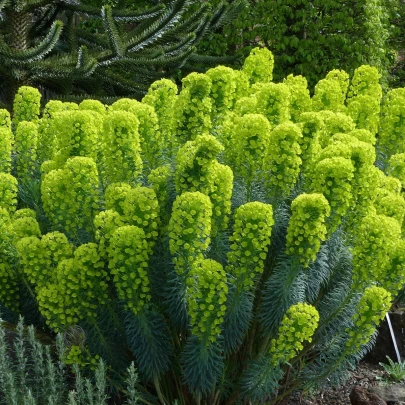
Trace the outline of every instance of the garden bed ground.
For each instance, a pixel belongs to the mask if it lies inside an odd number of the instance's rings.
[[[298,393],[293,394],[283,405],[349,405],[350,401],[349,396],[351,391],[354,386],[361,386],[366,388],[377,385],[381,383],[376,377],[382,377],[384,373],[381,366],[377,365],[373,365],[362,362],[355,371],[351,373],[351,376],[344,386],[326,390],[324,392],[318,393],[313,396],[307,396],[300,398],[300,394]],[[397,405],[405,403],[401,402],[397,402]]]

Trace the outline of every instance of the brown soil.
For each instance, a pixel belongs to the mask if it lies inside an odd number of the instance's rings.
[[[325,391],[304,396],[300,395],[300,393],[296,393],[286,400],[283,405],[350,405],[350,401],[349,396],[351,391],[354,386],[361,386],[366,388],[380,384],[382,382],[376,378],[384,375],[382,367],[369,364],[362,362],[355,371],[351,373],[351,376],[344,386],[325,390]],[[405,403],[397,403],[401,405]]]

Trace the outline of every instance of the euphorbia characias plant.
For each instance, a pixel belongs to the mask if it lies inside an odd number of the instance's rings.
[[[114,387],[120,387],[125,369],[134,360],[140,374],[140,400],[147,404],[216,405],[280,403],[293,391],[342,382],[350,368],[371,348],[378,324],[405,282],[404,200],[405,160],[403,147],[405,90],[393,90],[383,97],[377,69],[364,65],[352,76],[335,69],[316,85],[312,99],[303,76],[288,76],[283,83],[272,83],[273,55],[267,49],[254,49],[240,71],[219,67],[185,77],[180,92],[174,83],[166,79],[155,82],[141,102],[124,98],[107,107],[92,99],[78,104],[50,101],[39,115],[39,95],[34,89],[21,88],[16,97],[14,115],[0,109],[0,297],[2,317],[11,321],[21,312],[38,326],[65,333],[69,357],[84,366],[100,356],[107,362]]]

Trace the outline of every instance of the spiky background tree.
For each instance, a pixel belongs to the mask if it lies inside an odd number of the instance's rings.
[[[216,29],[229,21],[245,6],[245,0],[235,0],[211,9],[208,4],[192,0],[177,0],[162,2],[142,10],[122,6],[114,8],[106,4],[100,8],[95,4],[65,0],[52,1],[46,0],[0,0],[0,101],[8,103],[19,86],[27,84],[40,87],[45,95],[80,95],[119,96],[126,95],[139,96],[147,90],[149,84],[158,78],[172,74],[194,54],[195,46],[209,30]],[[98,20],[101,30],[89,30],[84,23],[89,18]]]

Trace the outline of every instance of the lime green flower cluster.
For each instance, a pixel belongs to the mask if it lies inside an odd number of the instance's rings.
[[[379,138],[379,145],[388,158],[392,155],[398,153],[405,153],[405,96],[393,90],[387,94],[382,103],[379,133],[378,140]]]
[[[264,264],[270,243],[272,227],[274,224],[272,205],[259,202],[251,202],[241,206],[236,210],[233,235],[229,239],[231,243],[231,249],[227,255],[228,261],[227,272],[233,276],[232,282],[237,284],[241,289],[250,290],[254,285],[257,276],[261,275],[264,269]]]
[[[375,135],[370,132],[369,130],[363,129],[354,129],[347,134],[356,138],[360,141],[371,144],[371,145],[375,145],[376,141],[376,139]]]
[[[256,85],[257,89],[254,95],[257,101],[256,112],[264,115],[272,125],[278,125],[290,120],[290,94],[289,87],[283,83],[274,84],[276,83],[263,83],[265,84]]]
[[[36,219],[31,217],[21,217],[23,218],[14,219],[12,223],[13,242],[15,243],[19,240],[25,237],[30,236],[37,236],[37,237],[41,236],[41,233],[39,225]]]
[[[126,197],[128,193],[132,188],[129,184],[122,182],[117,183],[112,183],[108,185],[105,191],[104,195],[105,201],[105,205],[107,210],[114,210],[119,214],[123,216],[124,214],[124,202]]]
[[[394,297],[396,297],[405,284],[405,240],[401,239],[395,245],[394,249],[390,255],[390,261],[389,268],[386,273],[383,280],[379,280],[379,284],[389,292]]]
[[[107,259],[108,248],[110,245],[110,240],[113,233],[117,228],[125,225],[123,217],[117,212],[113,210],[108,209],[103,211],[96,215],[94,220],[95,234],[95,238],[99,246],[99,251],[100,255],[103,259]]]
[[[315,112],[304,112],[299,117],[299,127],[300,127],[302,136],[299,138],[299,142],[301,150],[301,158],[302,162],[301,171],[305,177],[310,175],[312,169],[318,160],[321,149],[319,137],[324,124],[319,114]]]
[[[380,102],[375,97],[363,95],[359,95],[350,99],[347,110],[348,114],[353,120],[355,124],[357,129],[365,129],[369,131],[373,134],[376,134],[378,130],[380,118],[379,116],[380,110]]]
[[[11,129],[4,127],[0,127],[0,172],[4,173],[8,173],[11,171],[12,155],[12,148],[14,139]]]
[[[6,173],[0,173],[0,207],[7,209],[10,214],[14,213],[17,203],[17,195],[18,191],[17,180],[15,177],[10,174]]]
[[[315,167],[311,188],[312,192],[323,194],[327,200],[330,206],[331,212],[328,223],[328,231],[332,232],[338,227],[350,206],[352,199],[352,181],[354,177],[354,168],[351,160],[340,157],[332,157],[321,160]]]
[[[328,74],[324,77],[328,80],[335,80],[339,85],[341,89],[340,98],[341,96],[341,103],[342,105],[345,101],[349,85],[349,74],[343,70],[335,69],[334,69],[327,73]]]
[[[107,115],[104,125],[103,142],[101,143],[102,155],[102,168],[101,172],[105,184],[120,182],[126,182],[132,185],[138,183],[138,178],[142,171],[142,160],[140,154],[140,144],[138,128],[139,122],[137,118],[131,113],[124,111],[112,111]]]
[[[186,281],[187,288],[186,297],[192,330],[192,334],[198,337],[208,345],[215,342],[221,333],[221,328],[226,310],[226,303],[228,291],[226,273],[220,263],[210,259],[197,260],[193,265],[190,273]]]
[[[381,76],[379,73],[377,68],[372,66],[366,65],[362,65],[354,71],[354,73],[349,89],[347,99],[348,97],[348,105],[352,99],[358,96],[369,96],[377,100],[378,104],[380,103],[382,96],[382,88],[379,82]]]
[[[53,232],[45,235],[41,238],[35,235],[25,237],[20,239],[16,244],[16,248],[20,265],[24,273],[28,280],[36,289],[40,289],[49,283],[56,282],[56,269],[59,262],[72,257],[73,250],[67,238],[63,233],[57,232]]]
[[[312,107],[312,103],[308,87],[307,79],[300,75],[296,76],[290,74],[282,81],[288,88],[290,96],[290,108],[291,120],[295,123],[301,121],[300,116],[304,113],[311,111]]]
[[[141,157],[144,163],[149,169],[153,169],[159,165],[161,159],[163,140],[162,134],[159,129],[158,117],[153,107],[147,104],[141,103],[135,100],[127,99],[124,98],[117,101],[110,107],[110,111],[126,111],[133,114],[139,121],[138,131],[139,135],[141,150]]]
[[[216,236],[218,232],[225,231],[228,226],[229,218],[231,211],[231,200],[233,189],[233,174],[232,170],[229,166],[220,164],[215,160],[211,166],[210,164],[208,177],[213,179],[208,195],[213,205],[212,220],[212,236]]]
[[[349,338],[346,344],[346,353],[354,353],[360,349],[362,345],[366,344],[368,342],[375,331],[378,325],[390,308],[392,298],[390,293],[383,288],[375,286],[370,286],[372,287],[366,288],[357,306],[356,312],[352,319],[354,327],[346,330],[349,334]]]
[[[391,156],[389,160],[388,173],[392,176],[396,178],[401,181],[402,188],[405,188],[405,153],[399,153]]]
[[[0,206],[0,257],[6,260],[6,258],[10,256],[10,249],[12,245],[12,241],[13,237],[12,232],[12,223],[10,215],[7,209]]]
[[[253,95],[249,97],[243,97],[236,101],[235,106],[232,112],[237,114],[235,115],[242,116],[246,114],[255,114],[258,108],[257,105],[257,98]],[[226,118],[228,120],[230,119],[229,115],[233,113],[229,112]]]
[[[126,195],[125,201],[123,202],[124,218],[126,223],[137,226],[143,230],[145,234],[145,237],[148,243],[148,252],[151,254],[158,235],[159,205],[155,191],[151,188],[145,187],[136,187],[136,188],[129,190]]]
[[[296,182],[299,174],[302,161],[300,155],[301,155],[300,140],[302,136],[301,130],[299,126],[291,122],[287,122],[277,126],[271,131],[264,160],[264,174],[265,180],[268,190],[277,190],[275,194],[280,193],[285,196],[290,193]]]
[[[20,278],[18,274],[13,267],[9,262],[5,260],[1,260],[0,265],[0,281],[1,285],[0,294],[0,300],[5,307],[17,313],[19,312],[19,306],[18,304],[20,295],[19,294],[19,288]]]
[[[13,121],[15,125],[22,121],[37,121],[40,113],[40,104],[41,96],[40,92],[36,89],[31,87],[23,86],[18,89],[14,99],[13,110],[14,114]]]
[[[24,218],[29,217],[35,219],[36,219],[36,212],[33,210],[29,208],[23,208],[23,209],[16,210],[13,216],[13,220],[17,220],[21,218]]]
[[[9,112],[5,109],[0,109],[0,128],[7,128],[11,130],[11,117]]]
[[[101,101],[91,99],[87,99],[82,101],[79,105],[79,109],[82,110],[88,111],[92,111],[96,112],[102,116],[106,113],[106,109],[105,105],[100,102]]]
[[[78,111],[69,111],[59,112],[54,114],[52,126],[54,133],[54,147],[52,159],[55,161],[58,168],[62,167],[69,157],[80,156],[89,157],[97,162],[98,138],[98,128],[97,121],[92,113],[88,111]]]
[[[175,137],[175,145],[182,145],[187,141],[195,139],[197,135],[204,134],[210,131],[212,125],[211,121],[212,103],[210,95],[212,84],[211,80],[206,74],[192,73],[182,79],[183,87],[176,101],[174,109],[174,123],[176,130]]]
[[[266,48],[257,48],[252,49],[249,56],[245,60],[243,66],[243,71],[247,76],[251,84],[259,83],[266,83],[271,81],[273,77],[274,59],[273,53]]]
[[[235,175],[244,179],[249,184],[257,177],[257,173],[263,170],[264,158],[269,144],[271,128],[270,124],[266,118],[261,114],[247,114],[242,117],[236,117],[234,124],[234,133],[229,143],[230,147],[225,150],[227,158]]]
[[[170,252],[174,257],[174,262],[176,270],[179,275],[188,273],[192,262],[202,257],[202,253],[208,248],[210,242],[212,207],[209,197],[199,192],[185,192],[176,198],[169,223]]]
[[[166,79],[162,79],[153,83],[149,88],[148,92],[143,99],[142,102],[153,107],[158,118],[159,126],[161,132],[164,139],[164,142],[161,148],[169,149],[169,153],[170,155],[170,150],[173,144],[174,128],[174,124],[173,107],[176,103],[178,89],[176,85],[173,81]]]
[[[355,129],[355,125],[351,117],[343,113],[337,112],[337,113],[330,111],[320,111],[319,114],[324,123],[322,130],[320,133],[320,143],[323,148],[327,146],[332,136],[337,133],[346,133],[350,132]]]
[[[186,142],[178,151],[176,159],[175,184],[177,193],[179,194],[185,191],[200,191],[207,194],[211,188],[213,180],[208,174],[209,169],[215,160],[217,155],[224,149],[220,142],[213,135],[198,135],[195,140]]]
[[[353,257],[353,280],[355,284],[355,288],[359,288],[364,285],[368,285],[376,281],[383,280],[389,268],[390,256],[397,242],[401,237],[401,229],[399,224],[395,219],[382,215],[370,214],[365,217],[358,228],[352,251]]]
[[[138,313],[149,304],[151,297],[150,293],[149,280],[147,272],[148,266],[148,253],[147,240],[143,230],[135,226],[128,225],[117,228],[112,234],[110,238],[110,246],[108,247],[109,267],[120,299],[125,301],[126,305],[134,314]]]
[[[16,164],[16,169],[18,176],[22,181],[27,180],[35,174],[37,167],[37,156],[38,124],[33,122],[21,121],[18,126],[15,133],[15,145],[14,145]]]
[[[83,319],[91,321],[95,319],[97,315],[97,309],[101,306],[105,305],[108,299],[107,286],[108,276],[104,269],[104,265],[98,253],[98,245],[93,243],[88,243],[78,247],[74,253],[74,257],[60,261],[56,271],[56,282],[48,283],[38,291],[38,302],[40,311],[46,319],[49,326],[56,332],[76,324]]]
[[[99,209],[98,180],[98,174],[96,164],[91,158],[83,157],[75,157],[68,159],[63,169],[53,170],[43,176],[41,187],[44,211],[50,221],[56,226],[61,228],[68,234],[74,236],[78,231],[84,230],[91,233],[93,225],[93,219]]]
[[[315,92],[312,101],[312,107],[314,111],[320,111],[324,110],[329,111],[339,111],[341,112],[345,110],[344,104],[347,88],[345,77],[348,74],[344,72],[344,75],[336,74],[321,80],[315,85]]]
[[[38,158],[41,163],[47,160],[51,159],[54,152],[53,145],[55,137],[55,133],[54,128],[53,119],[56,113],[67,111],[73,111],[78,110],[78,105],[74,103],[62,102],[58,100],[51,100],[46,104],[43,112],[42,117],[39,121],[38,128],[38,133],[37,154]]]
[[[223,66],[219,66],[214,68],[209,69],[206,74],[211,80],[212,83],[210,95],[212,102],[212,119],[216,118],[233,107],[236,89],[235,74],[234,70],[228,67]]]
[[[374,206],[376,210],[377,214],[384,215],[396,219],[401,226],[405,225],[403,223],[405,215],[405,200],[401,195],[382,189],[377,197],[374,202]]]
[[[277,338],[271,340],[269,352],[271,356],[271,361],[274,366],[281,364],[286,363],[298,354],[303,348],[303,342],[312,342],[312,337],[319,323],[319,315],[317,310],[312,306],[308,304],[300,302],[290,307],[285,314],[280,325]]]
[[[326,225],[326,219],[330,214],[330,207],[326,198],[321,194],[301,194],[292,202],[291,209],[292,213],[287,230],[287,238],[286,251],[288,254],[296,256],[303,267],[307,267],[314,261],[321,246],[321,242],[325,241],[327,232]]]
[[[69,349],[63,359],[64,364],[71,365],[77,365],[81,368],[88,366],[91,370],[95,370],[100,360],[100,355],[91,356],[89,350],[85,347],[80,346],[76,345],[71,345]]]
[[[152,170],[148,177],[148,181],[152,188],[155,192],[158,200],[159,209],[159,213],[160,223],[165,227],[169,220],[169,209],[168,205],[169,201],[169,189],[171,182],[170,180],[173,175],[171,168],[167,165],[165,165]]]

